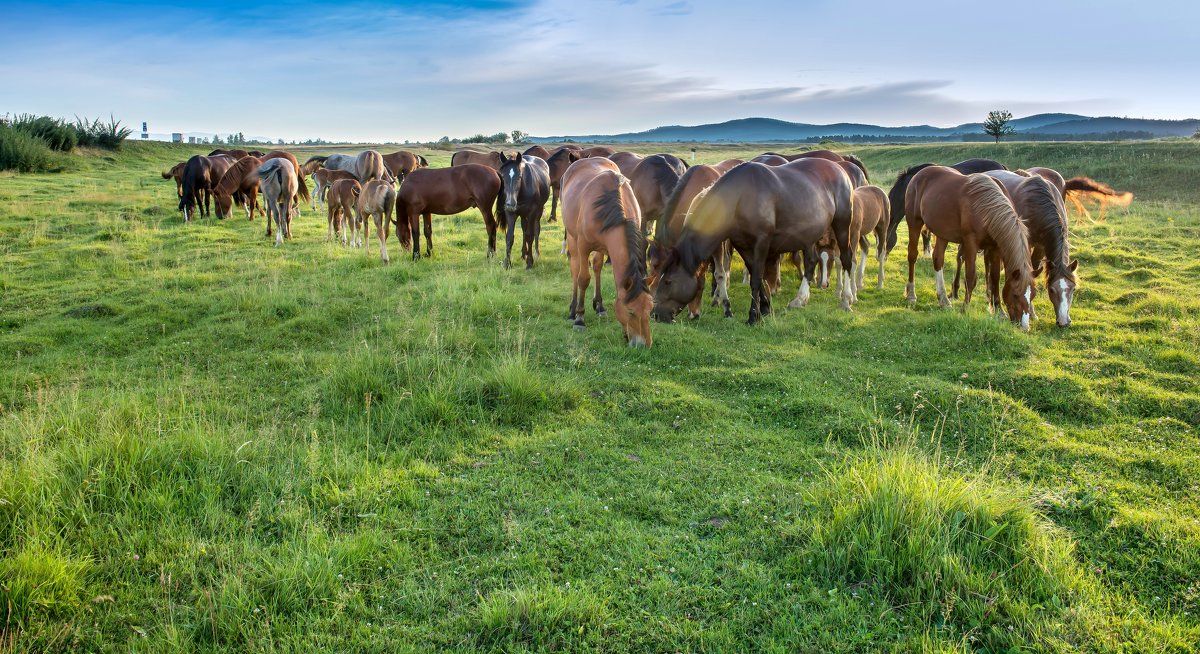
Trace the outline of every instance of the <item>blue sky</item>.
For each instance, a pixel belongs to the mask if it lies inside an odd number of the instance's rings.
[[[1006,107],[1018,115],[1049,111],[1159,118],[1200,117],[1196,35],[1200,29],[1200,3],[1149,1],[1132,3],[1043,0],[890,2],[819,0],[540,0],[259,3],[15,3],[0,0],[0,112],[33,112],[65,116],[114,114],[129,125],[148,120],[152,131],[241,132],[288,139],[419,140],[521,129],[536,135],[606,133],[761,116],[813,123],[850,122],[951,125],[978,120],[990,109]]]

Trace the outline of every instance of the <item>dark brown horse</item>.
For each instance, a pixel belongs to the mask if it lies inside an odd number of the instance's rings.
[[[650,347],[652,343],[649,320],[653,302],[645,284],[642,233],[637,202],[631,187],[612,161],[602,158],[590,158],[575,162],[563,177],[563,225],[566,236],[572,280],[572,299],[568,319],[572,320],[576,329],[584,329],[584,298],[590,284],[589,263],[596,275],[596,289],[592,306],[599,316],[605,315],[601,292],[601,276],[605,255],[611,257],[615,291],[614,309],[629,347]]]
[[[482,165],[490,167],[494,170],[498,170],[502,164],[501,153],[492,151],[490,152],[484,152],[473,150],[459,150],[452,155],[451,162],[451,167],[467,164],[473,164]]]
[[[1032,274],[1028,233],[1007,194],[999,182],[985,174],[965,175],[950,167],[930,166],[918,171],[907,184],[905,212],[909,230],[908,279],[905,296],[911,304],[917,302],[913,278],[921,229],[926,226],[937,238],[933,251],[933,260],[939,305],[948,306],[943,271],[945,250],[948,243],[960,243],[967,273],[963,306],[968,307],[976,281],[976,256],[980,249],[996,249],[1007,273],[1002,298],[1010,319],[1027,331],[1029,327]]]
[[[844,275],[851,275],[854,252],[848,241],[852,215],[852,190],[849,178],[837,163],[818,159],[805,159],[777,167],[748,163],[735,167],[695,200],[674,247],[665,253],[655,294],[657,320],[670,322],[682,306],[694,300],[703,282],[696,277],[702,263],[719,252],[722,242],[728,239],[746,263],[750,273],[751,297],[749,324],[754,324],[770,312],[770,293],[764,282],[770,262],[790,253],[802,276],[800,292],[789,306],[800,307],[807,303],[812,276],[816,263],[815,245],[832,225],[839,246]],[[842,306],[849,309],[852,301],[851,283],[843,285]]]
[[[401,183],[406,175],[419,168],[428,167],[428,162],[424,157],[408,151],[403,150],[382,156],[383,162],[386,170],[397,183]]]
[[[551,212],[547,222],[555,222],[557,217],[556,210],[561,192],[561,178],[571,164],[581,158],[580,150],[563,147],[556,150],[547,160],[550,172],[551,190]]]
[[[547,149],[540,145],[533,145],[525,150],[522,154],[524,156],[532,156],[540,158],[547,161],[552,154]]]
[[[423,217],[426,241],[426,256],[431,256],[432,250],[431,229],[431,214],[454,215],[473,207],[478,208],[483,217],[488,234],[488,258],[494,256],[496,247],[496,235],[497,223],[493,213],[493,207],[501,187],[500,179],[495,169],[479,164],[461,164],[446,168],[423,168],[413,171],[399,189],[396,199],[397,230],[404,229],[401,220],[406,221],[411,232],[413,261],[420,258],[419,246],[420,222]]]
[[[549,168],[545,161],[531,154],[505,158],[499,173],[502,187],[496,201],[496,213],[500,229],[506,231],[506,254],[503,267],[509,268],[511,264],[511,252],[514,240],[517,218],[521,219],[523,240],[522,253],[527,269],[532,269],[536,258],[540,256],[539,237],[544,206],[550,195],[550,185]]]
[[[661,218],[668,199],[687,170],[677,158],[663,155],[653,155],[642,160],[628,176],[641,210],[641,224],[645,234],[650,234],[650,223],[657,223]]]
[[[210,156],[195,155],[187,161],[182,174],[182,191],[179,202],[179,210],[183,212],[185,222],[190,222],[192,213],[198,210],[202,217],[207,217],[210,212],[212,190],[224,174],[236,161],[228,155],[218,155]]]
[[[924,163],[910,167],[899,174],[888,194],[891,207],[891,213],[887,246],[889,253],[897,243],[897,229],[905,217],[905,199],[908,186],[913,176],[925,168],[937,165],[933,163]],[[964,174],[987,172],[991,170],[1008,170],[1003,164],[989,159],[970,159],[948,166]],[[931,254],[929,236],[923,234],[925,253]]]
[[[757,163],[770,166],[777,166],[789,163],[789,160],[784,156],[772,153],[764,153],[753,158],[751,161]]]
[[[635,153],[622,151],[613,153],[605,156],[616,164],[621,174],[628,178],[632,176],[633,170],[644,160],[643,156]]]
[[[600,157],[608,157],[616,152],[614,148],[606,146],[592,146],[580,149],[581,158]]]

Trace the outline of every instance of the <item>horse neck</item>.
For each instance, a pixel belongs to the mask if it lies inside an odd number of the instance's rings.
[[[1026,273],[1025,277],[1032,278],[1032,266],[1029,254],[1030,250],[1028,235],[1020,239],[1021,230],[1017,230],[1018,238],[997,238],[992,234],[992,239],[996,244],[1004,263],[1005,270],[1010,271],[1018,270]],[[1014,211],[1013,216],[1017,217]]]

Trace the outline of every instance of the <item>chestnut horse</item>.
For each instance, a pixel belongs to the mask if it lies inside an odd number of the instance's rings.
[[[290,225],[292,208],[295,204],[299,186],[295,167],[287,158],[275,158],[265,162],[258,168],[257,173],[260,179],[260,185],[267,207],[267,221],[275,220],[276,226],[276,246],[282,245],[285,234],[290,240],[291,236]]]
[[[675,189],[686,169],[677,158],[667,155],[653,155],[643,159],[628,176],[641,210],[641,224],[645,235],[650,233],[650,223],[657,223],[663,215],[667,200]]]
[[[852,212],[852,190],[849,178],[837,163],[820,159],[803,159],[783,166],[771,167],[757,163],[746,163],[732,169],[696,198],[673,248],[666,252],[658,272],[655,314],[657,320],[671,322],[681,307],[696,298],[701,281],[696,277],[702,263],[719,252],[722,242],[728,239],[744,260],[750,273],[751,297],[749,324],[753,325],[770,312],[770,292],[764,282],[770,263],[783,254],[790,254],[802,276],[801,289],[789,307],[800,307],[806,305],[816,260],[815,245],[832,225],[840,249],[844,275],[849,275],[853,267],[853,251],[848,241]],[[842,306],[849,310],[852,300],[848,283],[843,286]]]
[[[551,187],[551,211],[548,222],[556,222],[556,210],[561,192],[561,178],[571,164],[581,158],[579,150],[563,147],[556,150],[547,160],[549,168]]]
[[[341,234],[343,243],[355,247],[364,245],[365,238],[358,235],[358,226],[354,211],[357,203],[357,199],[361,192],[363,186],[352,176],[348,175],[344,178],[333,181],[329,188],[328,199],[326,203],[329,228],[329,240],[335,240],[337,233]]]
[[[1051,179],[1040,173],[1025,177],[1009,171],[991,171],[986,174],[999,181],[1011,199],[1019,217],[1028,230],[1032,252],[1030,262],[1034,270],[1031,282],[1031,295],[1036,297],[1036,277],[1045,265],[1047,293],[1056,313],[1056,325],[1060,327],[1070,326],[1069,311],[1077,285],[1075,274],[1078,261],[1071,261],[1069,253],[1067,216],[1063,198]],[[994,302],[999,286],[999,263],[992,249],[984,253],[990,303]],[[1031,297],[1031,317],[1036,319],[1036,313],[1033,309]]]
[[[547,149],[540,145],[533,145],[527,149],[521,154],[524,156],[533,156],[542,159],[543,161],[548,160],[551,154]]]
[[[607,158],[616,163],[621,174],[626,177],[631,177],[634,169],[644,160],[643,156],[635,153],[622,151],[606,155]]]
[[[917,172],[908,183],[905,199],[905,210],[909,232],[907,299],[911,304],[916,302],[915,287],[913,279],[921,231],[924,226],[936,237],[933,258],[939,305],[948,306],[943,272],[945,248],[949,242],[959,243],[963,251],[966,273],[963,307],[968,307],[976,281],[976,256],[979,250],[995,248],[1005,268],[1006,278],[1002,297],[1010,319],[1020,323],[1022,331],[1029,328],[1032,275],[1028,233],[1008,196],[999,182],[985,174],[963,174],[951,167],[931,166]]]
[[[886,235],[890,213],[890,205],[886,192],[878,186],[866,185],[854,189],[851,243],[856,243],[861,251],[861,255],[854,277],[854,291],[856,295],[864,286],[865,273],[869,256],[869,245],[867,235],[874,233],[876,237],[876,258],[879,264],[877,288],[883,289],[884,269],[887,254],[886,249]],[[821,286],[826,287],[828,278],[827,267],[830,260],[840,255],[831,234],[827,234],[820,244],[818,253],[821,260]]]
[[[462,164],[446,168],[423,168],[413,171],[399,189],[396,200],[396,211],[398,230],[404,229],[400,221],[407,221],[411,234],[412,257],[414,261],[420,258],[419,246],[420,222],[423,217],[426,241],[426,256],[431,256],[432,250],[431,229],[431,214],[448,215],[457,214],[476,206],[483,216],[488,235],[488,258],[494,256],[496,246],[495,239],[497,224],[492,211],[502,184],[497,173],[492,167],[476,164]]]
[[[249,156],[249,154],[246,150],[238,149],[216,149],[210,152],[208,156],[224,155],[232,157],[236,160]]]
[[[264,161],[256,157],[247,156],[240,159],[229,168],[221,178],[213,191],[218,219],[232,218],[235,196],[240,196],[243,202],[248,221],[253,219],[256,207],[259,184],[257,171]]]
[[[606,146],[593,146],[580,149],[581,158],[602,157],[609,157],[617,151],[614,148]]]
[[[502,156],[503,162],[498,174],[502,185],[496,200],[496,216],[501,230],[506,232],[506,254],[503,265],[507,270],[511,265],[511,252],[515,235],[516,220],[520,216],[523,235],[522,256],[526,261],[526,269],[532,269],[536,257],[540,256],[539,237],[544,206],[550,195],[550,173],[548,164],[540,158],[530,155],[515,156],[510,159]]]
[[[390,259],[386,246],[396,204],[397,194],[393,182],[378,179],[367,182],[362,188],[358,195],[355,207],[355,226],[361,225],[363,230],[363,239],[365,243],[369,235],[369,225],[368,220],[373,217],[379,242],[381,258],[384,264],[390,264]],[[397,233],[403,244],[405,231],[397,226]]]
[[[487,166],[495,170],[499,170],[501,163],[501,153],[492,151],[486,152],[471,150],[459,150],[452,155],[451,162],[451,167],[467,164],[475,164]]]
[[[405,176],[418,168],[428,167],[428,162],[424,157],[408,151],[403,150],[381,156],[386,170],[397,183],[402,183]]]
[[[596,288],[592,305],[598,316],[606,316],[601,293],[601,275],[606,254],[611,259],[615,290],[614,309],[629,347],[652,347],[649,319],[653,301],[645,282],[644,249],[638,204],[631,187],[612,161],[599,157],[576,161],[563,177],[563,226],[566,234],[572,280],[572,298],[568,317],[577,329],[584,329],[584,298],[590,285],[589,260],[596,277]]]
[[[905,203],[906,191],[913,176],[925,168],[937,165],[933,163],[924,163],[910,167],[899,173],[888,195],[891,207],[891,212],[887,246],[889,252],[894,248],[898,240],[897,233],[899,225],[905,218]],[[1008,170],[1003,164],[989,159],[970,159],[948,166],[964,174],[987,172],[991,170]],[[931,254],[929,235],[923,235],[925,254]]]
[[[182,198],[182,180],[183,172],[188,162],[184,161],[177,164],[168,170],[161,173],[162,179],[174,179],[177,186],[177,197]]]
[[[332,183],[341,179],[357,179],[357,177],[348,171],[319,168],[311,174],[314,182],[314,192],[312,198],[314,211],[317,204],[324,204],[326,192]]]
[[[790,162],[787,158],[781,155],[770,153],[764,153],[753,158],[751,161],[757,163],[770,166],[776,166],[783,165]]]

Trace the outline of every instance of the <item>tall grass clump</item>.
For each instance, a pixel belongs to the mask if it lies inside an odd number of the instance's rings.
[[[126,138],[133,132],[132,128],[122,126],[120,121],[115,120],[111,115],[109,121],[105,122],[98,118],[90,121],[76,117],[74,128],[78,137],[78,145],[88,147],[97,147],[112,150],[118,150]]]
[[[11,119],[10,124],[15,129],[40,139],[51,149],[61,152],[69,152],[78,144],[78,137],[75,129],[63,120],[46,116],[39,116],[31,114],[20,114]]]
[[[1073,557],[1073,543],[1021,501],[977,480],[947,474],[917,455],[902,451],[888,453],[832,473],[817,501],[822,510],[809,526],[806,557],[826,583],[852,586],[881,595],[886,603],[924,629],[995,652],[1030,643],[1052,644],[1071,637],[1079,625],[1073,623],[1088,585]]]
[[[0,124],[0,170],[14,170],[20,172],[35,172],[49,170],[52,166],[52,154],[49,148],[43,140],[26,132],[4,124]]]

